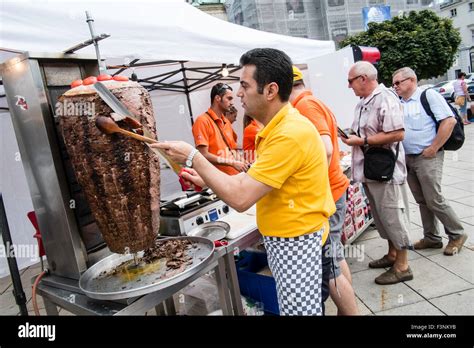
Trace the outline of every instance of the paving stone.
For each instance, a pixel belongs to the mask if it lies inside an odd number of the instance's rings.
[[[474,285],[474,266],[473,262],[474,258],[474,252],[466,248],[463,248],[460,253],[452,256],[447,256],[443,254],[439,254],[430,256],[427,258],[444,268],[454,273],[458,276]]]
[[[361,259],[353,258],[346,258],[346,261],[352,274],[365,270],[369,269],[368,264],[372,259],[364,253],[364,257],[361,261]]]
[[[444,166],[443,169],[443,176],[445,175],[452,176],[463,179],[464,180],[468,180],[473,177],[471,176],[473,175],[471,170],[468,170],[451,167]]]
[[[430,303],[425,301],[408,305],[387,310],[378,312],[377,311],[376,315],[388,315],[392,316],[411,315],[446,315]]]
[[[411,224],[414,224],[420,227],[422,226],[422,223],[420,211],[418,206],[417,203],[415,207],[415,205],[410,205],[409,209],[409,213],[410,219]]]
[[[474,216],[469,216],[471,217],[466,217],[461,219],[462,221],[463,222],[470,225],[474,226]]]
[[[375,284],[374,279],[385,271],[384,269],[369,269],[369,270],[358,272],[353,279],[353,287],[357,295],[370,310],[375,313],[382,311],[413,303],[419,302],[425,300],[405,284],[401,283],[383,286]]]
[[[11,278],[10,275],[7,276],[0,279],[0,295],[4,293],[12,284]]]
[[[431,260],[423,257],[414,260],[410,262],[410,266],[414,274],[414,279],[408,282],[407,285],[424,297],[428,299],[445,295],[471,288],[472,284],[450,272]]]
[[[46,310],[43,308],[41,309],[39,309],[40,316],[47,316]],[[33,309],[32,311],[30,311],[28,312],[29,316],[36,316],[35,312],[34,311]]]
[[[37,301],[38,309],[45,308],[43,300],[41,296],[37,295]],[[27,302],[27,307],[28,311],[32,311],[34,310],[32,298]]]
[[[474,170],[474,164],[471,162],[461,161],[457,160],[459,161],[451,161],[445,162],[444,167],[446,167],[464,170],[470,171],[468,170]]]
[[[0,296],[0,315],[16,315],[18,314],[20,310],[15,301],[12,291],[7,290],[5,293]]]
[[[380,237],[379,238],[375,238],[357,243],[363,246],[364,253],[370,258],[366,261],[366,265],[372,260],[380,259],[381,258],[388,253],[388,242]],[[408,260],[413,260],[422,256],[417,253],[413,251],[409,250],[408,253]]]
[[[369,228],[360,235],[356,240],[357,241],[362,241],[379,237],[379,234],[377,230],[373,228]]]
[[[433,255],[442,254],[443,254],[444,250],[444,248],[447,244],[447,242],[444,238],[443,240],[443,248],[435,249],[429,249],[415,250],[413,251],[424,257],[428,257]]]
[[[74,316],[76,315],[62,308],[60,308],[59,311],[59,316]],[[156,315],[156,311],[155,314],[153,315]],[[151,314],[150,312],[149,316]]]
[[[455,201],[463,204],[474,208],[474,195],[470,195],[470,196],[462,198],[458,198],[453,201]]]
[[[333,300],[330,297],[326,300],[325,305],[325,316],[337,316],[337,307]]]
[[[449,186],[449,190],[446,186],[442,189],[442,193],[445,199],[452,200],[457,200],[463,198],[468,197],[472,195],[472,192],[465,190]]]
[[[430,302],[440,309],[448,315],[473,315],[474,311],[474,288],[469,290],[460,292],[436,298],[430,300]]]
[[[372,315],[373,315],[373,312],[359,299],[356,295],[356,300],[358,307],[359,311],[359,315],[363,316]]]
[[[464,182],[459,182],[448,186],[448,187],[443,188],[443,190],[449,190],[450,188],[454,188],[463,190],[468,191],[472,193],[474,193],[474,182],[472,181],[462,181]]]
[[[382,257],[386,254],[388,249],[388,245],[387,241],[379,237],[377,238],[376,238],[364,241],[358,241],[354,244],[360,245],[362,246],[365,254],[370,258],[366,263],[370,262],[372,260],[378,259]]]
[[[470,224],[464,223],[462,220],[462,224],[464,228],[464,232],[468,235],[468,238],[465,243],[464,246],[472,250],[474,250],[474,226]]]
[[[447,186],[463,182],[465,182],[465,179],[456,177],[449,175],[445,174],[442,178],[442,184],[443,186]]]
[[[456,214],[460,219],[471,216],[474,216],[474,208],[470,206],[460,203],[454,200],[449,200],[448,202],[451,207],[452,207]]]
[[[424,237],[423,232],[423,228],[420,227],[416,225],[411,225],[410,234],[410,239],[412,243],[414,243]]]

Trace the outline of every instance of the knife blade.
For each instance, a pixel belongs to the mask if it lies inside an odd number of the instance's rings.
[[[135,119],[135,116],[126,108],[104,84],[98,81],[93,86],[99,95],[108,106],[117,114]]]
[[[116,113],[123,116],[128,117],[135,119],[135,117],[113,94],[104,84],[98,81],[93,86],[96,91],[103,101]],[[156,154],[180,177],[181,172],[183,167],[181,166],[166,155],[161,149],[155,148],[150,147],[150,144],[146,143],[149,148]]]

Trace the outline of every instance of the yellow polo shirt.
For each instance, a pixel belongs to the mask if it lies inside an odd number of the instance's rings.
[[[328,219],[336,210],[329,183],[327,160],[324,145],[314,125],[288,103],[273,118],[257,135],[256,142],[257,160],[248,171],[248,175],[256,180],[274,188],[257,202],[257,224],[261,233],[266,236],[283,237],[290,238],[314,232],[324,227],[323,243],[329,232],[329,226]]]

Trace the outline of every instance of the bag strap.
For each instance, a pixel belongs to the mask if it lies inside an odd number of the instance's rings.
[[[429,89],[425,89],[421,94],[420,99],[420,101],[426,113],[431,117],[437,128],[439,127],[439,123],[436,119],[432,110],[429,104],[427,97],[427,90]]]
[[[207,111],[206,113],[209,117],[216,125],[216,126],[218,129],[222,138],[230,152],[232,153],[232,150],[224,134],[217,121],[214,119],[212,117]]]

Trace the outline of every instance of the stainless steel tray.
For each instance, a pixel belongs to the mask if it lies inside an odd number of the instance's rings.
[[[115,254],[109,256],[98,262],[84,272],[79,281],[79,287],[87,296],[95,299],[106,300],[114,300],[140,296],[169,287],[195,274],[205,267],[211,259],[214,249],[214,243],[206,238],[200,237],[182,236],[184,237],[161,238],[160,241],[179,239],[185,239],[190,241],[197,246],[186,251],[186,254],[192,258],[192,263],[179,273],[163,278],[166,272],[166,267],[165,262],[157,262],[151,265],[148,270],[138,275],[128,272],[120,274],[111,274],[116,268],[124,263],[133,259],[133,255]],[[142,257],[144,252],[139,252],[137,256]]]
[[[226,237],[226,236],[230,230],[230,226],[228,223],[220,221],[211,222],[205,223],[193,229],[186,234],[189,236],[197,236],[206,238],[212,240],[210,241],[215,241],[220,240]]]

